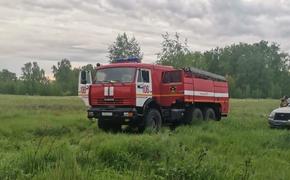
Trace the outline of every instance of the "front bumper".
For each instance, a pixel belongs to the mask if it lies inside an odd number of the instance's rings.
[[[121,108],[123,107],[115,108],[106,108],[96,107],[92,107],[87,111],[88,113],[88,118],[109,118],[107,119],[116,118],[129,119],[133,119],[137,117],[137,112],[135,108]]]
[[[290,127],[290,121],[281,120],[277,120],[271,119],[269,117],[268,122],[271,127]]]

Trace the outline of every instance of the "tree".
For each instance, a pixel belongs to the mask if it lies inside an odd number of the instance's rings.
[[[181,42],[178,34],[175,34],[174,38],[170,38],[168,32],[163,36],[162,51],[158,55],[158,59],[157,63],[165,65],[170,65],[179,68],[190,66],[194,66],[208,71],[226,76],[230,86],[230,91],[231,97],[246,98],[252,97],[253,98],[264,98],[269,97],[276,98],[283,95],[290,95],[290,75],[289,71],[290,57],[288,53],[281,52],[279,45],[275,43],[268,43],[266,40],[251,44],[245,43],[234,44],[221,48],[218,47],[204,53],[196,52],[191,52],[188,47],[186,42]]]
[[[25,66],[21,68],[22,70],[22,79],[25,81],[29,81],[41,83],[46,80],[45,76],[45,73],[43,69],[42,69],[38,66],[37,62],[32,62],[34,63],[29,62],[23,65]]]
[[[2,69],[4,70],[0,71],[0,82],[15,81],[17,80],[17,77],[15,73],[13,73],[6,69]]]
[[[191,51],[189,49],[187,43],[187,39],[183,42],[180,41],[180,37],[178,33],[177,32],[171,40],[169,33],[166,33],[162,35],[163,41],[161,44],[162,48],[161,52],[157,54],[157,62],[158,64],[175,66],[173,67],[178,68],[180,68],[188,66],[192,66],[193,62]]]
[[[2,69],[4,70],[0,71],[0,93],[7,94],[14,94],[16,93],[17,81],[17,77],[15,73],[13,73],[6,69]]]
[[[25,66],[21,68],[22,70],[22,75],[21,79],[27,82],[40,83],[44,82],[46,80],[45,75],[45,74],[44,70],[39,67],[37,63],[38,62],[32,62],[34,63],[29,62],[23,65]]]
[[[118,34],[118,35],[115,42],[111,45],[109,46],[108,50],[110,62],[112,62],[116,59],[120,58],[137,57],[141,59],[143,58],[143,53],[141,53],[141,49],[139,45],[134,36],[130,39],[128,37],[126,33],[122,33],[124,34]]]
[[[68,59],[63,59],[59,62],[58,62],[57,66],[53,66],[52,68],[56,83],[60,88],[63,93],[63,95],[76,95],[77,93],[77,84],[78,78],[77,73],[74,73],[70,62]]]
[[[29,62],[23,65],[25,66],[21,68],[22,70],[22,75],[21,79],[23,80],[25,89],[24,92],[29,94],[32,95],[40,92],[41,86],[46,80],[45,74],[44,70],[40,68],[36,62],[30,63],[32,62]]]
[[[207,65],[207,71],[213,72],[224,75],[227,75],[232,78],[230,83],[235,82],[235,87],[230,87],[233,95],[239,94],[243,92],[239,97],[245,97],[262,98],[271,97],[275,98],[284,94],[288,95],[290,90],[289,86],[285,85],[285,84],[289,83],[289,55],[280,51],[279,45],[275,43],[270,44],[266,41],[262,41],[252,44],[243,43],[235,44],[221,48],[204,52],[205,61]]]

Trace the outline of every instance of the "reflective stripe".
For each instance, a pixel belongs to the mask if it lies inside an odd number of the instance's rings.
[[[229,97],[229,94],[227,93],[215,93],[215,97]]]
[[[114,87],[110,87],[110,91],[109,94],[110,96],[114,96]]]
[[[108,88],[110,87],[104,87],[104,96],[108,96],[109,95]]]
[[[228,93],[216,93],[212,92],[200,91],[193,91],[185,90],[184,93],[184,95],[194,96],[198,96],[213,97],[229,97]]]
[[[104,87],[104,96],[114,96],[114,87]]]

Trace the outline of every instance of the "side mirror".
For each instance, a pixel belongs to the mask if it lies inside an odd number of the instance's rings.
[[[81,71],[81,84],[87,84],[87,75],[86,71],[82,70],[84,71]]]

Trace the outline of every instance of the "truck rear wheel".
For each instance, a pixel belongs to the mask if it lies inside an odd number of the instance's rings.
[[[205,113],[204,119],[207,120],[217,120],[215,111],[211,108],[206,108]]]
[[[100,118],[98,120],[98,127],[103,130],[106,131],[108,131],[117,132],[121,130],[121,124],[117,123],[118,122],[113,122],[112,120]]]
[[[204,119],[203,114],[200,108],[194,108],[192,114],[192,119],[195,120],[203,120]]]
[[[194,121],[199,120],[203,120],[203,115],[202,111],[198,108],[188,108],[185,113],[184,120],[184,124],[190,124]]]
[[[162,119],[159,111],[155,109],[149,109],[149,110],[145,116],[145,123],[144,123],[145,125],[142,129],[141,127],[141,132],[142,130],[153,132],[158,132],[161,128],[162,123]]]

